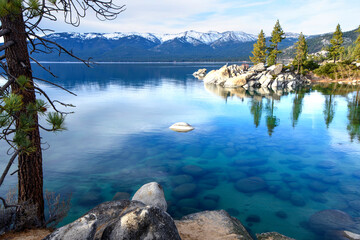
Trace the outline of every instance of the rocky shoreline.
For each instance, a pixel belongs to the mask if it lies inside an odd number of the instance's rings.
[[[252,237],[247,230],[239,220],[229,215],[226,211],[222,210],[206,211],[195,213],[185,216],[180,220],[174,220],[167,212],[167,204],[162,186],[155,182],[151,182],[142,186],[134,195],[132,200],[122,199],[103,203],[97,206],[75,221],[56,230],[43,239],[46,240],[58,240],[69,239],[86,240],[145,239],[200,240],[219,239],[236,240],[240,239],[245,240],[295,240],[275,232],[271,232],[256,234],[256,238]],[[350,231],[354,230],[358,230],[358,224],[347,214],[339,210],[323,210],[312,215],[309,220],[308,225],[316,231],[323,233],[331,232],[338,240],[355,239],[360,239],[360,235]]]
[[[267,67],[262,63],[256,65],[249,68],[249,65],[245,64],[241,65],[225,65],[217,70],[213,70],[207,73],[207,69],[200,69],[192,74],[193,76],[201,80],[206,84],[212,84],[227,88],[237,88],[241,87],[247,90],[260,89],[266,89],[264,90],[272,89],[273,91],[284,90],[291,91],[303,86],[310,85],[311,81],[304,76],[295,74],[292,69],[285,69],[283,64],[279,64]]]

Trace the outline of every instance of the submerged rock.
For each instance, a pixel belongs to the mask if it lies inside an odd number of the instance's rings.
[[[194,130],[194,127],[193,127],[189,124],[185,122],[179,122],[177,123],[176,123],[169,127],[172,130],[178,132],[188,132]]]
[[[184,217],[179,221],[175,221],[177,227],[182,240],[194,240],[192,239],[200,240],[219,239],[236,240],[240,239],[245,240],[253,240],[249,234],[239,220],[230,216],[227,212],[223,210],[217,211],[206,211],[193,214]]]
[[[238,180],[235,184],[235,187],[238,191],[247,193],[252,192],[260,191],[265,189],[267,188],[267,184],[266,183],[262,178],[258,177],[251,177],[249,178],[242,179]]]
[[[329,209],[330,210],[325,210],[317,212],[314,214],[310,216],[309,223],[309,227],[316,232],[325,232],[331,230],[346,230],[350,229],[354,226],[355,222],[354,221],[348,214],[344,212],[339,210]]]
[[[165,199],[164,192],[162,187],[159,183],[155,182],[151,182],[142,186],[134,195],[132,199],[132,200],[137,201],[143,202],[144,204],[157,207],[164,211],[168,210],[167,209],[167,203]]]

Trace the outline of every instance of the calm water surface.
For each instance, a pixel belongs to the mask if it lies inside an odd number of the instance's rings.
[[[75,114],[69,115],[66,120],[67,131],[55,134],[42,132],[44,148],[51,147],[44,152],[44,175],[45,189],[65,194],[72,193],[72,207],[63,224],[74,220],[99,203],[112,199],[117,192],[126,192],[132,194],[142,185],[151,181],[157,181],[163,185],[169,205],[168,212],[176,219],[186,214],[207,209],[225,209],[240,220],[252,234],[268,231],[276,231],[300,240],[324,238],[309,230],[307,222],[312,214],[323,209],[338,209],[346,212],[355,219],[360,217],[360,206],[354,203],[360,200],[360,181],[359,108],[353,104],[353,92],[344,90],[340,94],[330,90],[306,90],[296,93],[287,93],[282,96],[271,93],[266,96],[241,90],[230,92],[214,87],[204,87],[202,82],[193,78],[191,73],[200,68],[215,69],[221,64],[101,64],[89,69],[79,64],[48,64],[53,72],[60,77],[52,80],[76,93],[76,97],[46,84],[42,85],[52,98],[76,105]],[[187,122],[196,127],[194,131],[187,133],[172,132],[168,127],[174,123],[181,121]],[[7,178],[7,187],[16,184],[16,175]],[[51,78],[36,67],[35,72],[43,78]]]

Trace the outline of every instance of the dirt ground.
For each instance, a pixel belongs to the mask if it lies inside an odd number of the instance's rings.
[[[22,232],[9,232],[3,235],[0,235],[0,240],[40,240],[47,236],[47,235],[51,233],[51,231],[47,229],[35,229],[33,230],[29,230]]]

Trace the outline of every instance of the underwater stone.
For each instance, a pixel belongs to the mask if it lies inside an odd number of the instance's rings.
[[[257,215],[253,214],[251,215],[250,215],[246,218],[246,222],[250,222],[257,223],[261,222],[261,218]]]
[[[200,204],[201,204],[201,208],[205,210],[212,210],[216,209],[218,205],[217,202],[211,199],[205,199],[203,200],[202,200]]]
[[[197,177],[205,174],[206,171],[202,168],[198,166],[194,165],[187,165],[183,167],[182,166],[182,171],[185,173],[195,177]]]
[[[232,216],[238,216],[240,213],[241,212],[234,208],[227,208],[226,211]]]
[[[253,166],[263,165],[267,163],[267,160],[265,159],[258,158],[254,158],[252,159],[238,159],[234,161],[234,163],[235,165],[244,166],[252,167]]]
[[[179,199],[183,198],[192,197],[192,196],[195,192],[197,188],[196,184],[190,183],[185,183],[173,189],[172,194],[174,197]]]
[[[349,202],[350,207],[357,211],[360,211],[360,200],[354,200]]]
[[[199,204],[199,203],[196,199],[190,198],[184,198],[186,199],[182,199],[178,201],[176,205],[180,208],[183,207],[198,208]]]
[[[313,195],[309,198],[312,198],[310,199],[316,202],[322,203],[326,203],[328,200],[323,196],[318,194],[314,194],[316,195]]]
[[[249,177],[251,178],[247,178],[239,180],[235,183],[235,187],[238,191],[247,193],[250,192],[254,192],[263,190],[267,188],[267,184],[264,179],[263,179],[259,177]]]
[[[184,175],[179,175],[175,176],[172,178],[171,179],[172,183],[176,186],[186,183],[190,183],[194,181],[194,178],[192,176],[183,174]]]
[[[327,169],[331,169],[335,167],[336,167],[336,162],[332,161],[321,161],[317,163],[316,167],[318,168]]]
[[[281,189],[275,194],[275,198],[276,197],[282,200],[290,200],[292,194],[291,191],[286,190],[282,189]]]
[[[278,192],[281,188],[281,186],[277,185],[272,185],[268,187],[268,190],[270,193],[274,193],[273,194]]]
[[[305,206],[306,204],[306,203],[303,197],[297,194],[292,194],[291,198],[290,199],[291,203],[296,206]]]
[[[276,216],[282,219],[285,219],[289,216],[283,211],[277,211],[275,214]]]
[[[276,232],[268,232],[266,233],[256,234],[256,238],[259,240],[295,240],[295,239],[288,237],[284,235],[280,234]]]
[[[233,157],[235,156],[237,152],[232,148],[225,148],[223,151],[224,155],[228,157]]]
[[[216,201],[214,202],[218,202],[220,200],[220,196],[216,194],[208,194],[203,197],[205,199],[210,199]]]
[[[317,181],[311,181],[308,185],[309,189],[313,190],[311,191],[320,192],[325,192],[327,191],[329,187],[325,184],[321,182]]]
[[[347,230],[352,228],[355,224],[354,220],[346,213],[340,210],[328,209],[329,210],[325,210],[317,212],[310,216],[309,221],[309,227],[313,230],[317,232],[323,232],[331,230]]]

